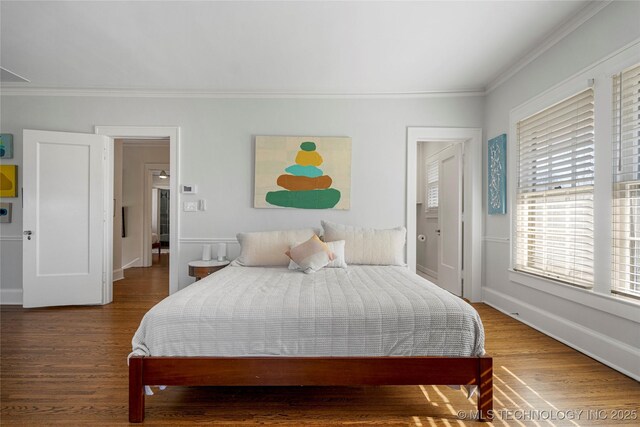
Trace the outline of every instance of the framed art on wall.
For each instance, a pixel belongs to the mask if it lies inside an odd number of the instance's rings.
[[[259,208],[337,209],[350,210],[351,172],[351,137],[304,137],[282,136],[257,136],[255,144],[255,178],[254,207]]]
[[[506,134],[502,134],[488,141],[488,181],[487,185],[488,191],[488,215],[502,214],[506,214]]]
[[[7,198],[16,197],[18,196],[17,183],[17,165],[0,165],[0,197]]]
[[[13,158],[13,134],[0,133],[0,159],[9,159]]]
[[[4,203],[0,203],[0,223],[11,223],[12,221],[12,203],[6,203],[2,202]]]

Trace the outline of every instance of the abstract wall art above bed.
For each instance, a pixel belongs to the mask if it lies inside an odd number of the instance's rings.
[[[338,209],[350,209],[351,174],[351,137],[302,137],[280,136],[256,136],[254,208]]]

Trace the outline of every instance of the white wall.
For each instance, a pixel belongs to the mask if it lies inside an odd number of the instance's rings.
[[[165,147],[156,146],[153,141],[147,141],[155,146],[146,147],[139,145],[132,146],[125,143],[123,147],[122,194],[122,203],[126,208],[126,237],[122,239],[122,267],[143,267],[143,238],[144,212],[144,198],[149,196],[144,193],[146,179],[145,174],[145,164],[168,164],[170,159],[168,142]]]
[[[636,310],[636,322],[619,316],[614,312],[602,311],[577,302],[510,281],[508,272],[510,255],[509,233],[511,213],[505,216],[499,215],[485,216],[485,236],[483,294],[484,300],[508,313],[518,312],[520,319],[598,358],[640,377],[639,349],[640,345],[640,312]],[[487,139],[509,131],[509,114],[510,110],[568,78],[640,37],[640,2],[613,2],[603,10],[492,92],[486,98],[485,110],[484,177],[487,169],[486,146]],[[515,135],[508,135],[508,150],[514,150]],[[486,177],[483,182],[486,195]],[[516,167],[509,163],[508,168]]]
[[[95,125],[160,125],[181,127],[180,168],[179,182],[198,185],[198,195],[171,194],[183,201],[205,198],[208,203],[206,212],[181,212],[180,241],[181,258],[180,282],[181,288],[194,280],[188,276],[187,262],[201,257],[202,239],[219,238],[234,239],[237,232],[309,226],[319,226],[321,219],[373,227],[391,227],[405,224],[406,188],[406,134],[408,126],[482,127],[482,97],[471,97],[395,99],[253,99],[137,98],[40,96],[2,96],[0,125],[3,131],[15,134],[16,163],[21,164],[22,128],[92,133]],[[254,135],[275,135],[350,136],[352,140],[352,205],[349,211],[326,210],[253,209]],[[2,289],[21,289],[20,259],[21,242],[3,241]],[[18,236],[22,231],[20,208],[14,210],[14,223],[0,229],[3,236]],[[237,255],[238,245],[229,245],[229,256]],[[5,259],[14,259],[13,263],[5,265]]]
[[[122,267],[122,179],[123,155],[123,145],[121,140],[114,140],[114,189],[113,236],[113,243],[112,247],[113,253],[113,281],[118,280],[124,277]]]
[[[151,209],[151,229],[152,233],[158,233],[159,213],[158,187],[157,189],[155,186],[152,188]]]

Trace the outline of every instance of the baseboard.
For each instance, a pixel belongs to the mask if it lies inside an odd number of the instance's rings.
[[[122,268],[115,270],[113,270],[112,276],[112,280],[113,282],[124,279],[124,273]]]
[[[416,267],[419,271],[429,276],[435,280],[437,280],[438,276],[437,272],[421,265],[417,264]]]
[[[640,351],[632,346],[609,337],[603,334],[524,302],[510,296],[504,295],[494,290],[484,287],[482,290],[484,303],[521,322],[541,332],[634,379],[640,382],[640,367],[637,362],[640,358]],[[519,315],[512,315],[515,311]]]
[[[0,305],[22,305],[23,301],[23,291],[20,289],[0,289]]]
[[[133,267],[142,267],[142,262],[141,258],[135,258],[135,259],[128,263],[122,266],[122,270]]]

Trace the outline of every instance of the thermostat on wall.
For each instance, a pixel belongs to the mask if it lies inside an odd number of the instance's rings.
[[[187,194],[195,194],[197,193],[197,189],[196,185],[182,185],[182,193]]]

